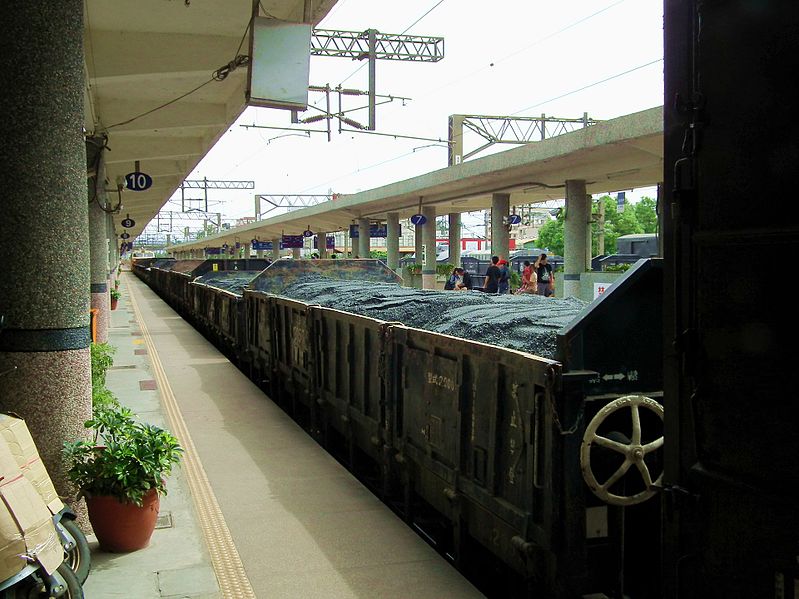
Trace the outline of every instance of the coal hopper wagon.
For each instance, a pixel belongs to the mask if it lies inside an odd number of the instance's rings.
[[[601,297],[585,307],[557,332],[549,355],[537,355],[282,296],[293,280],[313,278],[321,288],[340,280],[372,281],[375,288],[399,283],[398,276],[376,260],[278,261],[262,271],[246,271],[234,289],[226,282],[194,278],[186,292],[193,302],[172,300],[172,305],[219,346],[280,406],[490,596],[579,597],[600,593],[638,598],[658,596],[660,486],[662,467],[662,266],[657,258],[638,262]],[[165,299],[180,275],[174,269],[156,278],[142,269],[134,271]],[[227,305],[225,314],[236,314],[235,325],[219,324],[220,305]]]

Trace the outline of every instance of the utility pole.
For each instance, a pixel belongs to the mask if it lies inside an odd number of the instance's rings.
[[[605,216],[605,201],[600,197],[598,201],[598,217],[597,221],[598,225],[598,232],[597,251],[598,255],[605,255],[605,236],[604,232]]]
[[[422,36],[399,34],[385,34],[371,28],[361,32],[313,29],[311,41],[311,55],[332,57],[349,58],[355,60],[368,60],[369,86],[368,97],[369,120],[365,130],[376,131],[376,60],[385,60],[421,62],[437,62],[444,58],[444,39],[440,37]]]

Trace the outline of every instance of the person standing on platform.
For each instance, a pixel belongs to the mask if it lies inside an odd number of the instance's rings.
[[[524,261],[524,268],[522,272],[522,282],[520,288],[515,292],[518,294],[530,293],[535,295],[537,292],[537,275],[533,267],[529,261]]]
[[[499,281],[501,274],[500,268],[497,265],[499,261],[499,256],[492,256],[491,260],[492,264],[487,269],[483,287],[484,292],[496,294],[499,290]]]
[[[500,276],[498,284],[498,292],[501,294],[510,294],[510,273],[507,261],[503,259],[500,259],[497,264],[499,268],[500,272]]]
[[[538,284],[537,294],[546,297],[554,296],[555,288],[555,278],[551,264],[548,263],[546,254],[542,253],[536,261],[534,268],[537,276],[537,286]]]
[[[459,267],[460,273],[462,277],[462,283],[463,289],[467,290],[471,290],[473,286],[472,279],[470,273],[463,268]]]

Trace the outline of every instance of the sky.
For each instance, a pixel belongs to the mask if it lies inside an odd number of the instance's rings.
[[[454,114],[580,118],[586,111],[591,118],[605,120],[663,105],[662,0],[561,0],[557,3],[538,0],[404,0],[398,3],[373,0],[340,0],[316,28],[358,31],[373,28],[384,33],[399,33],[444,37],[444,59],[434,64],[378,60],[376,70],[376,93],[411,98],[377,106],[376,131],[438,140],[447,139],[448,116]],[[331,143],[326,135],[244,127],[240,125],[322,129],[325,124],[291,125],[289,111],[248,107],[199,164],[189,179],[255,180],[255,190],[209,192],[212,212],[221,212],[223,220],[254,215],[254,194],[299,194],[356,193],[446,167],[448,151],[443,143],[354,133],[339,133],[336,122]],[[368,89],[368,70],[364,63],[341,58],[311,57],[310,85]],[[656,194],[652,187],[626,193],[631,201]],[[365,105],[365,97],[348,97],[344,109]],[[366,109],[346,115],[362,123],[369,122]],[[465,138],[465,152],[482,145],[480,138]],[[311,92],[308,104],[324,106],[324,95]],[[474,158],[518,146],[496,145]],[[180,209],[179,192],[164,209]],[[311,108],[301,118],[321,113]]]

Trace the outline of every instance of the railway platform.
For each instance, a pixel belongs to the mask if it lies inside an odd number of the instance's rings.
[[[166,427],[179,437],[186,453],[180,467],[168,483],[169,495],[162,499],[161,516],[149,548],[128,554],[105,554],[93,545],[93,570],[85,586],[87,597],[186,598],[396,598],[460,598],[483,597],[475,588],[310,437],[210,343],[131,273],[122,275],[122,299],[112,315],[109,342],[118,348],[113,369],[108,372],[108,388],[145,420]]]

